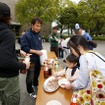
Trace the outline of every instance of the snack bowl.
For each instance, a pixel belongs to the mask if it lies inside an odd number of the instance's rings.
[[[64,88],[66,84],[70,84],[70,82],[65,78],[63,78],[59,80],[58,83],[60,87]]]

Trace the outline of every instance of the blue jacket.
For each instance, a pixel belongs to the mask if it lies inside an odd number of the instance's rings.
[[[40,36],[40,33],[36,33],[34,32],[30,29],[29,31],[25,33],[26,34],[22,36],[21,41],[21,49],[27,53],[31,52],[30,51],[30,49],[38,50],[42,50],[42,40]],[[35,61],[39,59],[39,55],[35,54],[32,54],[30,58],[31,58],[31,61]]]
[[[86,40],[91,41],[92,41],[92,37],[86,32],[82,35],[84,36]],[[89,49],[92,50],[93,50],[93,48],[89,43],[88,45]]]
[[[92,37],[86,32],[82,35],[84,36],[86,40],[88,40],[92,41]]]

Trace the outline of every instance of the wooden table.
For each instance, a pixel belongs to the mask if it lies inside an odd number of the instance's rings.
[[[72,91],[64,89],[59,87],[59,89],[58,89],[54,92],[49,93],[44,91],[43,86],[43,84],[45,80],[44,76],[43,67],[42,68],[42,69],[40,73],[39,83],[37,97],[36,101],[36,105],[46,105],[47,102],[51,100],[57,100],[63,104],[61,105],[69,105],[70,104],[70,100],[72,95]],[[55,53],[53,52],[48,52],[48,58],[52,58],[56,57]]]

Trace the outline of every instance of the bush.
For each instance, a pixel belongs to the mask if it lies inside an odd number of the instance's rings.
[[[93,36],[93,38],[92,36],[93,40],[101,40],[105,41],[105,36]]]

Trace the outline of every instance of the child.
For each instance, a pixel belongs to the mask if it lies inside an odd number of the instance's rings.
[[[77,57],[73,54],[71,54],[67,56],[65,62],[67,67],[63,70],[59,72],[57,72],[56,71],[55,76],[60,77],[65,75],[66,79],[70,82],[72,82],[78,78],[79,69],[78,62],[78,57]],[[63,85],[64,85],[64,84],[63,83]],[[69,85],[69,84],[68,83],[68,85]],[[66,85],[65,86],[66,88]]]

